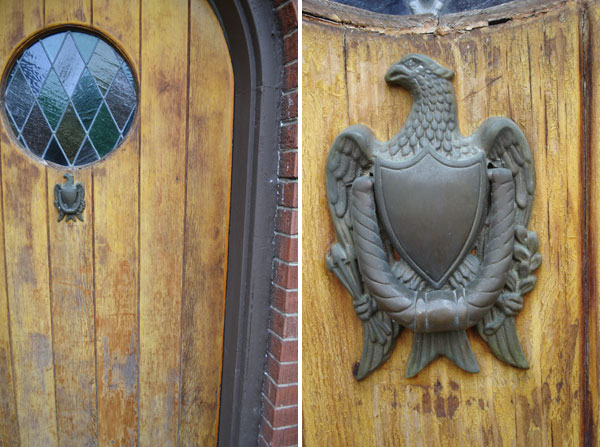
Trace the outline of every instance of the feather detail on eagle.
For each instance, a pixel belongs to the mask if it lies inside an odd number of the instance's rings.
[[[409,54],[390,67],[385,77],[386,83],[407,88],[413,97],[413,105],[407,120],[401,130],[387,142],[380,142],[366,126],[354,125],[339,133],[330,150],[326,167],[327,196],[337,240],[326,254],[326,265],[338,278],[352,297],[354,308],[363,324],[364,349],[355,377],[361,380],[388,359],[403,326],[413,330],[415,335],[406,373],[411,378],[438,356],[444,355],[466,371],[480,371],[466,335],[466,328],[477,326],[478,332],[498,358],[516,367],[529,368],[516,331],[514,318],[522,308],[524,295],[535,286],[534,272],[541,263],[536,233],[527,229],[535,186],[533,164],[529,146],[523,133],[511,119],[496,117],[487,119],[473,135],[466,137],[461,134],[458,124],[456,99],[452,82],[455,73],[423,55]],[[402,190],[385,193],[385,170],[413,169],[420,163],[421,167],[428,163],[445,175],[460,170],[471,173],[473,188],[481,197],[473,199],[472,225],[449,258],[438,274],[428,267],[430,253],[417,253],[422,246],[411,248],[411,241],[406,238],[401,216],[408,208],[385,209],[386,195],[402,196]],[[391,185],[404,185],[402,177],[394,177]],[[432,179],[433,183],[446,189],[441,180]]]

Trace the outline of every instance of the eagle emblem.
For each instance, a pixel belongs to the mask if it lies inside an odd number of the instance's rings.
[[[76,221],[75,216],[81,221],[83,221],[82,213],[85,207],[85,199],[84,201],[85,191],[83,185],[80,183],[74,184],[73,177],[69,172],[63,176],[67,181],[63,184],[56,184],[54,189],[55,201],[54,203],[59,213],[58,221],[60,222],[66,215],[66,222],[70,220]]]
[[[326,169],[327,196],[337,240],[326,253],[327,268],[335,274],[352,297],[354,309],[363,324],[363,354],[355,375],[360,381],[388,359],[403,327],[414,331],[412,350],[407,363],[406,376],[411,378],[439,356],[444,355],[465,371],[478,372],[479,368],[465,330],[474,327],[499,359],[518,368],[529,368],[519,340],[514,319],[523,307],[523,296],[535,287],[536,278],[533,273],[541,264],[537,234],[528,227],[535,186],[533,162],[528,142],[519,127],[509,118],[495,117],[487,119],[473,135],[466,137],[461,134],[458,124],[456,98],[452,82],[455,73],[423,55],[409,54],[390,67],[385,77],[386,83],[407,88],[413,97],[413,105],[408,118],[401,130],[388,142],[380,142],[366,126],[354,125],[340,133],[330,149]]]

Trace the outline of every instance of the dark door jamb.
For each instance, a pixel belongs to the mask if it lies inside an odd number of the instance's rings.
[[[280,103],[282,88],[282,50],[272,2],[268,0],[212,0],[213,7],[220,20],[228,42],[234,73],[235,93],[231,204],[222,383],[218,446],[257,446],[261,409],[261,396],[266,358],[273,249],[274,220],[277,196],[277,173]]]

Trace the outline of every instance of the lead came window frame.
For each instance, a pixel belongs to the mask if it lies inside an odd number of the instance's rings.
[[[20,147],[36,159],[70,168],[80,168],[99,161],[119,147],[128,135],[138,110],[139,94],[138,83],[131,63],[116,45],[95,30],[71,26],[62,26],[51,31],[46,30],[30,39],[5,70],[2,94],[4,117]],[[21,95],[14,91],[14,82],[20,82]],[[85,106],[91,100],[96,102],[92,108]],[[65,147],[69,139],[72,146]],[[69,51],[73,57],[69,61]]]

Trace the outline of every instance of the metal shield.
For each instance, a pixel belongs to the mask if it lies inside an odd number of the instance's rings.
[[[428,147],[409,160],[398,162],[377,157],[374,175],[377,210],[386,232],[396,250],[415,270],[435,288],[440,288],[472,247],[481,227],[487,204],[488,182],[484,153],[465,160],[450,160]]]

